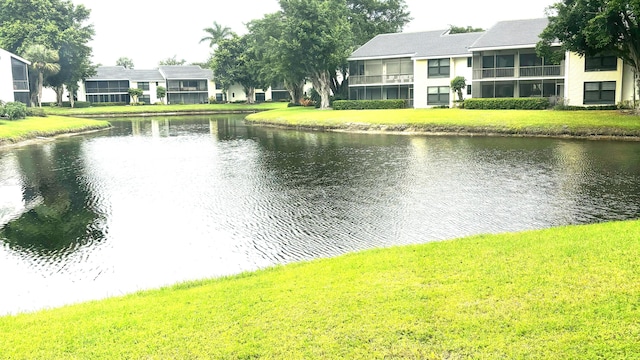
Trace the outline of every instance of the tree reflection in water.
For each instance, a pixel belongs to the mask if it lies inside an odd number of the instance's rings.
[[[83,247],[104,240],[103,217],[95,211],[91,190],[84,180],[81,150],[81,142],[58,142],[43,146],[27,146],[16,153],[22,180],[22,197],[25,204],[32,204],[25,213],[5,225],[0,231],[0,239],[11,249],[45,261],[54,261],[59,258],[68,256]]]

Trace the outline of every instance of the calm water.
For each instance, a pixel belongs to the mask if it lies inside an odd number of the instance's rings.
[[[236,116],[181,119],[140,119],[117,122],[111,131],[0,151],[0,314],[15,313],[162,286],[184,280],[219,276],[295,261],[332,256],[370,248],[419,243],[481,233],[492,233],[640,217],[640,143],[575,140],[367,135],[305,132],[246,126]]]

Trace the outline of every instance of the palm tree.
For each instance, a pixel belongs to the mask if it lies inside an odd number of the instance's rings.
[[[57,74],[60,70],[60,66],[57,62],[59,61],[59,55],[57,50],[50,49],[43,45],[39,44],[34,44],[27,48],[24,53],[23,57],[31,62],[31,67],[37,74],[36,84],[37,96],[37,104],[41,108],[42,89],[44,82],[44,78],[45,74],[50,75]]]
[[[224,27],[215,21],[213,23],[213,27],[208,27],[203,29],[208,35],[202,38],[199,43],[207,41],[209,42],[209,46],[212,48],[218,44],[222,40],[233,36],[234,32],[228,27]]]

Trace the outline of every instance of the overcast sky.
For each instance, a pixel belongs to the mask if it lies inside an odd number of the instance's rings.
[[[178,60],[184,59],[188,62],[205,62],[209,53],[208,43],[199,44],[199,40],[206,35],[203,30],[215,21],[240,34],[246,33],[245,23],[251,20],[260,18],[265,14],[279,10],[278,0],[182,0],[168,3],[162,2],[126,0],[72,0],[77,4],[83,4],[91,10],[90,22],[94,25],[96,34],[92,43],[94,63],[105,65],[115,65],[116,60],[121,57],[130,57],[137,69],[149,69],[157,67],[159,61],[176,55]],[[444,1],[406,0],[413,21],[405,27],[404,32],[411,32],[444,29],[451,25],[488,28],[498,21],[545,17],[545,9],[557,0],[532,0],[524,2],[509,0],[458,0]]]

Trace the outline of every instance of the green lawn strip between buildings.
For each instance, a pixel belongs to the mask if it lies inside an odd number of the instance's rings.
[[[73,116],[88,115],[112,115],[135,114],[153,114],[190,112],[194,113],[201,112],[245,112],[260,111],[276,109],[282,109],[287,107],[287,103],[281,102],[266,102],[268,103],[250,104],[239,103],[233,104],[196,104],[174,105],[156,105],[126,106],[100,106],[84,108],[78,108],[56,107],[47,106],[43,107],[44,111],[48,114]]]
[[[526,135],[564,135],[587,136],[595,135],[610,136],[640,136],[640,117],[623,113],[619,111],[564,111],[542,110],[475,110],[453,109],[412,109],[390,110],[352,110],[338,111],[326,110],[322,111],[308,108],[289,108],[251,114],[246,118],[250,122],[284,126],[329,129],[360,130],[382,130],[469,133],[488,133]]]
[[[0,145],[10,144],[39,137],[46,137],[69,133],[75,133],[105,128],[110,126],[109,122],[88,119],[84,119],[60,116],[49,116],[45,117],[29,117],[25,119],[13,121],[5,120],[0,119]]]
[[[630,358],[640,353],[640,220],[558,228],[510,234],[476,236],[450,241],[367,251],[334,258],[292,264],[226,278],[188,283],[151,291],[30,314],[0,317],[0,354],[7,359],[254,359],[379,359],[408,358],[549,359]]]

